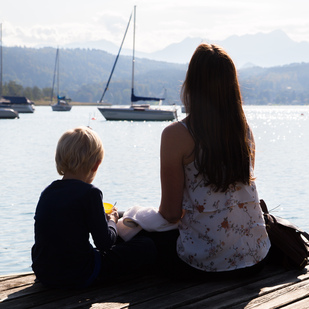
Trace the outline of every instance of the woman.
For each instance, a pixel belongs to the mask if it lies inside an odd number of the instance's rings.
[[[182,89],[182,99],[188,115],[182,122],[173,123],[164,129],[161,140],[161,180],[162,194],[159,212],[169,222],[179,222],[179,236],[177,240],[177,254],[180,259],[180,269],[199,273],[231,275],[240,274],[247,275],[260,269],[270,247],[270,243],[266,230],[253,177],[255,150],[254,140],[242,107],[242,102],[236,69],[232,60],[224,50],[215,45],[201,44],[197,48],[191,59]]]

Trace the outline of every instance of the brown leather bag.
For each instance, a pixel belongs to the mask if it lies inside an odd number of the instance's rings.
[[[260,205],[263,212],[267,231],[270,239],[271,245],[269,256],[271,262],[282,265],[288,269],[302,269],[309,263],[308,259],[309,255],[309,234],[303,231],[289,221],[280,217],[272,215],[268,211],[265,201],[260,199]]]

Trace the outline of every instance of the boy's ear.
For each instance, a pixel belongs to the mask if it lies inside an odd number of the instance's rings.
[[[97,161],[92,169],[93,172],[96,172],[98,168],[102,161],[103,160],[98,160],[100,161]]]

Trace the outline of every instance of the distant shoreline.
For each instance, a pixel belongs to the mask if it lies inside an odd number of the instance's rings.
[[[298,102],[298,104],[278,104],[274,103],[264,104],[249,104],[245,102],[243,102],[243,105],[246,106],[309,106],[309,104],[308,103],[304,103],[302,104]],[[112,106],[112,104],[110,103],[102,103],[82,102],[76,102],[72,101],[68,103],[73,106]],[[51,105],[50,101],[40,100],[36,101],[33,101],[36,107],[37,106],[49,106]],[[55,101],[52,103],[54,104],[57,102]],[[178,106],[183,106],[181,105],[175,105]]]
[[[80,102],[76,102],[72,101],[68,103],[73,106],[111,106],[111,104],[109,103],[94,103]],[[43,100],[37,100],[39,101],[34,101],[35,106],[50,106],[52,102]],[[55,101],[52,103],[54,104],[57,102]]]

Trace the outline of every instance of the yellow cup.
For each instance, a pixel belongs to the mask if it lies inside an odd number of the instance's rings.
[[[114,205],[113,205],[109,203],[103,203],[104,209],[106,214],[109,214],[113,211]]]

